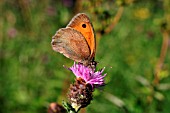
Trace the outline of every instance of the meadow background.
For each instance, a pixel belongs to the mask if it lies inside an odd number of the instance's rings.
[[[48,106],[51,102],[57,102],[61,104],[62,100],[67,100],[66,96],[69,84],[73,82],[75,77],[71,72],[62,66],[72,67],[73,61],[60,54],[53,51],[50,44],[51,38],[59,28],[65,27],[74,15],[81,12],[86,13],[90,18],[93,24],[96,34],[97,46],[96,59],[99,63],[97,67],[98,69],[106,67],[105,72],[107,76],[105,79],[107,85],[101,90],[95,90],[94,94],[94,98],[90,105],[84,110],[81,112],[94,113],[170,113],[170,40],[169,36],[170,30],[170,0],[85,0],[14,0],[1,0],[0,3],[0,113],[46,113]]]

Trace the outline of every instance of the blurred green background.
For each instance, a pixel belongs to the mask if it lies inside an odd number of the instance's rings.
[[[65,27],[71,19],[76,13],[83,12],[89,16],[93,24],[96,34],[97,46],[96,59],[99,63],[97,69],[106,67],[105,72],[107,76],[105,79],[107,85],[101,90],[95,90],[94,94],[94,98],[90,105],[86,109],[86,113],[166,113],[170,113],[170,44],[169,33],[170,1],[168,0],[82,0],[26,0],[1,0],[0,3],[0,83],[0,113],[46,113],[49,103],[54,102],[62,103],[62,100],[67,100],[66,96],[69,84],[73,82],[75,77],[72,73],[62,66],[72,67],[73,61],[60,54],[53,51],[50,44],[51,38],[59,28]],[[164,52],[165,57],[161,58],[162,51]],[[159,62],[159,58],[163,59],[162,64]],[[161,64],[161,68],[156,68],[158,64]],[[157,69],[159,74],[155,73]],[[165,43],[162,42],[165,38]],[[163,44],[164,48],[161,49]]]

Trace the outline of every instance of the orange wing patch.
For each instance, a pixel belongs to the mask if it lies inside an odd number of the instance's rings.
[[[91,54],[90,54],[89,58],[92,59],[95,55],[95,37],[93,27],[88,17],[84,14],[80,14],[73,18],[67,26],[68,27],[69,27],[73,28],[82,33],[86,40],[90,49]]]

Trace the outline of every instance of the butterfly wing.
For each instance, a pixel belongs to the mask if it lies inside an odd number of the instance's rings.
[[[72,28],[62,28],[61,30],[60,28],[52,38],[52,42],[51,42],[53,50],[57,52],[61,53],[68,58],[69,58],[77,62],[82,62],[88,59],[90,55],[90,50],[86,41],[83,35],[79,32]]]
[[[78,14],[72,18],[72,19],[69,24],[68,24],[66,28],[71,28],[69,27],[73,28],[82,33],[82,34],[85,38],[87,42],[90,49],[90,53],[89,60],[93,60],[95,56],[96,44],[95,36],[93,27],[91,22],[90,21],[90,20],[87,15],[83,13],[80,13]]]

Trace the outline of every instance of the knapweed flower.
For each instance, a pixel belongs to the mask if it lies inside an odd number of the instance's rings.
[[[103,72],[105,68],[101,69],[100,71],[96,71],[89,67],[87,67],[82,64],[78,63],[77,65],[75,62],[73,66],[69,68],[74,74],[76,77],[77,78],[82,78],[86,83],[87,84],[92,84],[90,85],[94,88],[102,86],[106,83],[104,83],[104,78],[106,75],[107,74],[102,75]]]
[[[73,63],[75,64],[71,67],[69,69],[75,74],[76,78],[76,82],[70,85],[69,92],[68,91],[68,96],[71,106],[77,111],[81,108],[83,108],[90,104],[90,103],[93,98],[92,93],[95,90],[93,89],[104,85],[104,78],[106,75],[107,74],[102,75],[104,68],[102,70],[95,72],[95,70],[89,67],[87,67],[82,64],[78,63],[79,64]]]
[[[55,102],[54,102],[50,104],[48,108],[48,113],[67,113],[66,109],[62,106]]]

